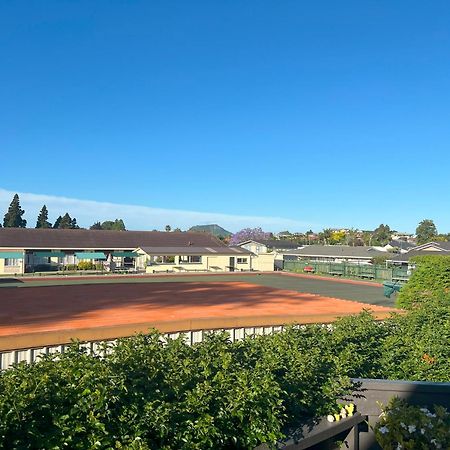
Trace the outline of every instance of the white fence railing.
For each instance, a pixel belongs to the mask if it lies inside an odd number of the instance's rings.
[[[248,336],[255,335],[267,335],[284,330],[284,326],[279,325],[273,326],[265,326],[245,327],[224,329],[185,331],[167,333],[163,335],[172,338],[177,338],[181,333],[188,344],[194,344],[203,340],[205,334],[213,332],[225,331],[229,333],[232,342],[240,340]],[[63,344],[59,345],[53,345],[36,348],[19,349],[0,352],[0,370],[4,370],[9,368],[14,364],[24,361],[28,363],[34,362],[42,355],[57,353],[63,353],[69,344]],[[89,353],[95,354],[99,354],[102,347],[105,343],[114,344],[116,340],[109,340],[105,341],[91,341],[82,343]]]

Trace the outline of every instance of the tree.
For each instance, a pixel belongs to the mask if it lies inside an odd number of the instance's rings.
[[[340,231],[336,230],[332,232],[331,237],[330,243],[334,245],[335,244],[341,244],[345,241],[346,235],[345,231]]]
[[[73,220],[67,212],[66,212],[63,217],[59,216],[55,222],[53,228],[66,229],[77,229],[81,228],[77,225],[77,221],[74,217]]]
[[[72,219],[68,213],[65,213],[60,223],[59,228],[64,229],[71,229],[72,227]]]
[[[318,236],[319,236],[320,243],[321,242],[325,245],[326,245],[330,244],[332,235],[332,229],[328,228],[320,232]]]
[[[429,219],[423,219],[419,224],[416,229],[416,233],[417,245],[421,245],[431,241],[437,236],[437,229],[433,221]]]
[[[370,245],[383,246],[387,245],[391,239],[392,232],[389,226],[388,225],[380,224],[374,231],[369,241]]]
[[[60,228],[60,224],[62,220],[62,216],[58,216],[58,217],[53,225],[53,228],[56,229]]]
[[[385,262],[391,259],[392,259],[392,254],[388,253],[384,254],[386,255],[377,255],[373,257],[372,258],[372,264],[377,265],[383,265],[387,263]]]
[[[126,230],[124,222],[122,219],[116,219],[113,221],[104,221],[101,225],[101,229],[105,230],[109,230],[124,231]]]
[[[80,229],[80,227],[78,226],[76,218],[73,218],[71,221],[71,227],[69,228],[74,229]]]
[[[28,222],[24,219],[22,217],[25,212],[20,206],[20,203],[18,194],[15,194],[12,200],[7,213],[5,214],[3,222],[3,226],[6,227],[25,228],[27,223]]]
[[[37,221],[35,228],[52,228],[52,226],[50,222],[48,222],[48,211],[46,205],[43,205],[43,206],[38,216]]]
[[[98,221],[93,224],[90,228],[92,230],[107,230],[124,231],[126,230],[124,222],[122,219],[115,219],[114,221],[108,220],[110,221],[105,221],[101,223]]]
[[[272,233],[263,231],[260,227],[256,228],[249,228],[243,229],[236,233],[231,236],[230,241],[230,245],[236,245],[242,242],[249,240],[266,240],[272,238]]]
[[[165,231],[168,232],[172,231],[171,230],[171,226],[170,225],[166,225],[165,227]]]
[[[90,228],[90,230],[102,230],[102,224],[98,221],[94,223]]]

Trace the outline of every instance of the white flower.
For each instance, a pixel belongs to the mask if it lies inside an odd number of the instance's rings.
[[[407,428],[405,424],[402,422],[400,424],[402,428],[406,429]]]
[[[409,425],[408,428],[408,432],[411,433],[415,432],[416,430],[416,426],[414,425]]]
[[[423,428],[422,427],[420,431],[422,435],[425,434],[425,429]]]
[[[421,411],[425,413],[429,413],[430,411],[429,412],[428,408],[420,408],[420,412]]]
[[[435,418],[436,416],[437,415],[429,412],[425,414],[427,415],[426,416],[431,418]]]
[[[441,444],[436,441],[436,439],[432,439],[430,442],[435,445],[435,446],[437,449],[441,449],[442,448]]]
[[[334,416],[330,414],[330,415],[327,416],[327,420],[330,422],[334,422],[335,420]]]
[[[384,426],[382,427],[380,427],[379,430],[380,433],[385,434],[389,432],[389,431],[388,427]]]
[[[401,444],[399,443],[398,442],[396,449],[397,450],[401,450],[403,448]]]

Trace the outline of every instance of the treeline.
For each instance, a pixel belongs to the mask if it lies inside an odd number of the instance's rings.
[[[78,229],[82,228],[77,224],[77,220],[74,216],[73,219],[67,211],[63,215],[59,215],[53,224],[48,219],[49,211],[44,203],[38,215],[35,227],[33,228],[54,229]],[[25,212],[20,205],[19,195],[15,194],[5,215],[3,221],[3,227],[8,228],[27,228],[27,220],[23,218]],[[113,221],[95,222],[90,228],[92,230],[126,230],[124,222],[122,219],[116,219]]]
[[[290,240],[301,245],[315,244],[330,245],[370,246],[384,246],[388,244],[397,233],[386,224],[381,224],[372,231],[367,231],[352,229],[337,229],[327,228],[317,233],[311,230],[304,233],[293,233],[286,231],[278,233],[278,238]],[[417,226],[415,230],[415,242],[419,245],[432,241],[450,241],[450,233],[439,233],[433,220],[429,219],[423,219]],[[411,239],[414,236],[410,235]]]

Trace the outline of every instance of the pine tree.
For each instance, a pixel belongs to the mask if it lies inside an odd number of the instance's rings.
[[[20,208],[20,203],[18,194],[15,194],[7,212],[4,217],[3,226],[7,227],[26,228],[27,221],[21,217],[26,212]]]
[[[35,228],[51,228],[52,226],[50,222],[48,222],[48,211],[46,205],[43,205],[43,206],[38,216],[36,226]]]
[[[68,213],[66,212],[62,218],[59,224],[59,228],[64,229],[71,229],[72,227],[72,219]]]
[[[62,220],[62,216],[58,216],[58,217],[55,222],[53,226],[54,229],[60,228],[60,225]]]
[[[74,229],[80,229],[80,227],[78,226],[76,218],[73,218],[71,221],[71,227],[69,228]]]

